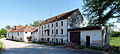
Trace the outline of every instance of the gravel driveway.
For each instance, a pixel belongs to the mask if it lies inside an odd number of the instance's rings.
[[[38,44],[24,43],[18,42],[7,40],[4,38],[5,39],[0,39],[0,41],[4,43],[5,47],[6,50],[1,53],[4,54],[90,54],[92,53],[83,52],[79,52],[72,50],[65,49],[63,48],[59,48],[51,46],[40,45]],[[98,53],[97,52],[97,54],[98,54]]]

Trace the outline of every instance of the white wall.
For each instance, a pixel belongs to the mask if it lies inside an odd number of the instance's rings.
[[[49,22],[49,27],[48,29],[48,24],[45,24],[38,27],[39,35],[41,41],[41,38],[47,38],[45,39],[49,38],[50,40],[51,42],[53,37],[54,38],[57,39],[55,38],[59,39],[58,41],[60,42],[59,40],[61,39],[64,39],[64,42],[68,41],[66,40],[67,38],[67,19],[65,19],[63,20],[58,21],[50,23]],[[45,35],[45,30],[49,29],[49,36],[47,36],[47,31]],[[61,26],[61,21],[63,21],[63,26]],[[58,29],[58,34],[56,34],[56,29]],[[63,29],[63,34],[61,34],[61,29]],[[58,23],[58,27],[56,27],[56,22]],[[52,35],[52,31],[53,29],[53,33]],[[52,26],[53,23],[53,28]],[[43,25],[43,29],[42,28]],[[46,29],[45,27],[46,25]],[[42,33],[43,30],[43,34]]]
[[[101,44],[102,44],[102,30],[92,30],[90,31],[81,31],[81,46],[86,46],[86,36],[90,36],[90,45],[91,47],[93,42],[95,43],[92,45]],[[101,45],[100,46],[101,48]]]
[[[26,32],[28,33],[22,32],[9,32],[11,33],[7,33],[9,34],[8,39],[12,39],[12,35],[13,36],[13,40],[15,40],[28,42],[27,37],[30,37],[31,33],[32,32]],[[18,33],[19,33],[19,34],[18,35]],[[21,40],[21,39],[22,39],[23,40]]]

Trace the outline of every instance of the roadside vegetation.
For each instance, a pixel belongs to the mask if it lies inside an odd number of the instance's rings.
[[[110,38],[110,44],[114,49],[115,50],[114,54],[120,54],[119,49],[120,51],[120,32],[116,31],[111,31]]]
[[[4,43],[0,42],[0,51],[3,47],[3,44]]]

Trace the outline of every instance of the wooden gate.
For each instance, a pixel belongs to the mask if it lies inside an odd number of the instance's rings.
[[[70,32],[70,42],[76,43],[80,45],[80,32]]]

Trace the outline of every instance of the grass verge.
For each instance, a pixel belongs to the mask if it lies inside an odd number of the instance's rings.
[[[114,53],[115,54],[120,54],[119,49],[120,51],[120,37],[110,37],[110,45],[117,49]]]
[[[1,51],[3,47],[3,43],[1,42],[0,42],[0,49]]]

